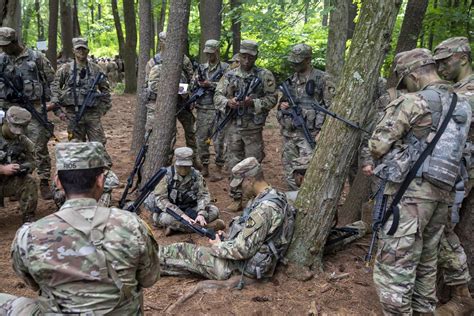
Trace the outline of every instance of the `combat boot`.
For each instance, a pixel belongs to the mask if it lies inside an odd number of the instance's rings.
[[[209,175],[209,166],[207,164],[203,164],[205,165],[202,165],[202,168],[201,172],[202,176],[207,178]]]
[[[232,212],[237,212],[241,211],[242,207],[242,200],[240,199],[234,199],[226,208],[227,211]]]
[[[222,166],[217,166],[216,171],[216,172],[211,175],[210,182],[217,182],[223,180],[222,170]]]
[[[226,227],[226,226],[224,221],[220,219],[216,219],[216,220],[212,222],[207,224],[206,228],[208,228],[212,229],[216,232],[220,230],[224,230]]]
[[[436,309],[435,314],[437,316],[451,316],[472,315],[474,312],[474,300],[471,296],[467,284],[462,284],[460,285],[452,286],[451,291],[452,297],[447,303],[442,305]]]
[[[42,179],[40,183],[40,193],[43,200],[52,200],[53,198],[53,197],[49,183],[47,179]]]

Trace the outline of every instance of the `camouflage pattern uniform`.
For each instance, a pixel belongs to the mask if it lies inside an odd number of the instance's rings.
[[[469,259],[458,237],[454,231],[456,224],[449,220],[444,231],[444,235],[441,241],[439,257],[439,266],[445,282],[446,286],[454,286],[462,284],[469,284],[471,277],[468,266],[468,262],[470,262],[470,267],[471,273],[474,273],[474,256]],[[470,54],[471,51],[468,39],[464,37],[456,37],[445,40],[436,47],[434,51],[434,58],[438,63],[443,60],[449,62],[452,55],[456,53],[461,53]],[[468,200],[473,199],[471,191],[474,181],[474,136],[473,121],[471,121],[471,128],[469,134],[468,160],[469,183],[465,184],[466,190],[464,202],[468,205]],[[453,88],[456,93],[461,94],[468,98],[472,109],[474,112],[474,74],[473,74],[454,84]],[[473,212],[465,207],[460,210],[462,218],[458,224],[460,229],[464,231],[472,229],[474,222],[474,216],[468,214]],[[465,245],[468,249],[473,247],[473,245]],[[438,71],[442,67],[438,67]],[[472,257],[474,253],[470,253]]]
[[[313,140],[321,129],[325,119],[325,114],[317,111],[312,106],[313,103],[317,103],[322,106],[329,107],[335,89],[328,73],[312,68],[308,76],[296,72],[286,80],[291,94],[295,102],[302,110],[302,115],[310,132]],[[279,105],[278,110],[277,117],[281,127],[280,131],[283,138],[282,156],[281,157],[288,187],[292,190],[296,190],[297,186],[293,177],[293,164],[295,164],[295,159],[302,157],[312,157],[313,150],[305,138],[303,130],[294,126],[291,115],[283,112]],[[306,59],[312,57],[312,49],[309,45],[303,44],[297,44],[292,49],[287,59],[292,63],[301,63]],[[315,88],[313,96],[308,95],[306,91],[306,85],[312,80],[314,83]]]
[[[186,147],[182,147],[175,150],[176,161],[174,166],[168,167],[166,175],[157,185],[153,193],[154,203],[151,208],[149,203],[147,207],[156,213],[153,218],[156,225],[162,227],[169,227],[173,230],[177,231],[190,232],[189,228],[177,221],[170,215],[165,212],[166,208],[172,209],[179,215],[185,214],[194,220],[198,215],[202,215],[207,223],[214,221],[219,217],[219,209],[214,205],[210,203],[211,199],[209,191],[205,181],[200,172],[192,167],[193,163],[193,153],[191,149]],[[183,166],[190,168],[190,173],[183,177],[176,170],[175,166]]]
[[[31,120],[31,114],[25,109],[15,106],[11,106],[6,114],[0,135],[0,164],[5,165],[14,164],[18,164],[23,168],[28,168],[23,172],[11,176],[5,175],[0,175],[0,198],[9,197],[15,197],[19,202],[23,222],[34,221],[34,216],[37,205],[38,194],[37,189],[38,184],[32,174],[35,168],[34,151],[34,144],[25,136],[27,126]],[[10,135],[6,129],[10,131],[12,135]]]
[[[259,278],[255,270],[249,269],[251,258],[266,253],[269,267],[276,263],[276,258],[272,255],[266,242],[271,235],[280,228],[283,222],[282,207],[273,201],[264,199],[264,195],[275,195],[279,193],[269,186],[254,199],[248,203],[248,213],[241,217],[234,218],[228,238],[224,241],[218,242],[209,247],[202,246],[186,243],[178,243],[165,246],[160,248],[160,266],[163,275],[178,275],[197,274],[209,279],[221,280],[228,279],[231,275],[244,272],[247,277]],[[252,172],[261,172],[260,166],[255,158],[250,157],[235,166],[232,170],[234,177],[245,177]],[[266,271],[261,271],[261,276],[270,277],[273,273],[273,269]],[[275,240],[276,248],[280,245],[281,240]],[[238,231],[235,236],[233,231]]]
[[[116,85],[119,81],[119,73],[118,66],[114,60],[110,60],[110,58],[107,62],[106,69],[106,74],[110,82],[112,87],[115,87]]]
[[[421,313],[432,313],[436,306],[436,279],[438,248],[448,214],[448,204],[452,199],[450,190],[440,188],[430,183],[423,177],[417,177],[409,186],[398,206],[400,217],[398,228],[394,235],[388,235],[387,231],[392,226],[393,214],[382,228],[380,233],[377,256],[374,269],[374,281],[385,315],[397,314],[410,315],[415,311]],[[399,152],[395,157],[387,158],[395,162],[397,166],[404,170],[411,168],[413,162],[405,157],[409,150],[405,150],[411,143],[409,131],[413,131],[413,137],[424,142],[429,135],[437,117],[439,123],[440,117],[433,109],[436,105],[429,103],[423,93],[434,89],[440,97],[442,106],[451,104],[448,82],[435,81],[422,88],[419,92],[407,94],[390,103],[386,109],[384,118],[378,124],[369,142],[369,149],[376,160]],[[395,56],[396,71],[399,76],[399,89],[404,77],[420,67],[432,66],[435,62],[427,49],[415,49]],[[405,176],[399,175],[397,182],[387,181],[385,192],[389,197],[389,205]],[[468,109],[466,101],[460,98],[457,105]],[[398,176],[390,174],[388,179]],[[466,116],[466,121],[471,118]]]
[[[51,97],[50,86],[54,78],[54,71],[46,57],[41,53],[25,47],[23,51],[17,56],[8,56],[11,62],[13,63],[16,70],[20,72],[24,81],[24,92],[38,112],[42,114],[41,99],[43,93],[47,101]],[[34,151],[37,168],[37,173],[42,186],[50,187],[48,182],[51,177],[51,161],[47,145],[51,135],[37,120],[33,118],[28,126],[27,133],[27,137],[34,143]],[[0,30],[0,45],[7,45],[11,42],[17,39],[16,33],[13,29],[3,26]],[[10,106],[14,105],[22,107],[20,103],[10,102],[1,98],[2,91],[0,91],[0,106],[6,111]]]
[[[213,126],[216,127],[219,122],[220,112],[216,111],[213,99],[215,89],[219,80],[211,81],[209,79],[217,73],[223,74],[229,67],[229,65],[223,62],[218,61],[218,63],[211,65],[210,63],[206,63],[199,66],[199,71],[196,72],[194,78],[194,86],[199,89],[198,82],[206,80],[210,82],[211,86],[206,91],[204,95],[198,100],[196,105],[197,111],[196,137],[198,154],[201,162],[204,166],[209,165],[210,161],[209,143],[208,140],[211,135],[212,130],[209,128]],[[216,165],[221,167],[225,164],[224,147],[225,130],[217,134],[217,139],[213,142],[215,153],[215,161]],[[219,46],[219,42],[211,39],[205,42],[204,53],[217,53]],[[200,73],[202,75],[204,80],[200,80],[199,75]]]
[[[36,305],[43,313],[70,314],[86,313],[91,314],[137,315],[143,313],[140,305],[143,298],[143,287],[151,287],[159,277],[158,246],[146,224],[136,215],[119,209],[98,207],[97,201],[91,198],[68,199],[58,212],[45,217],[38,221],[24,225],[18,231],[12,245],[12,257],[14,270],[26,284],[36,291],[41,290]],[[90,143],[61,143],[56,146],[57,170],[73,170],[106,167],[107,163],[104,157],[105,150],[102,144],[95,142]],[[2,307],[13,315],[17,315],[18,310],[12,310],[18,301],[26,298],[14,298],[10,298]],[[6,298],[0,298],[4,303]]]
[[[223,113],[228,112],[228,100],[234,98],[239,91],[245,87],[246,81],[255,77],[260,78],[261,83],[250,96],[255,104],[251,107],[245,108],[241,107],[243,111],[243,115],[238,115],[231,120],[226,127],[227,161],[228,168],[232,168],[243,159],[247,157],[255,157],[260,163],[264,158],[264,144],[262,132],[268,113],[276,104],[275,88],[275,79],[272,73],[266,69],[253,66],[249,72],[244,71],[240,65],[239,67],[231,70],[226,73],[217,85],[214,97],[214,105]],[[256,56],[258,52],[258,44],[249,40],[244,40],[241,44],[240,53]],[[240,187],[230,188],[230,195],[235,200],[240,200],[242,196],[242,191]]]
[[[68,134],[72,136],[71,140],[76,141],[97,141],[105,145],[107,140],[101,121],[101,118],[111,109],[111,91],[109,83],[106,77],[97,84],[97,92],[102,95],[94,99],[92,107],[87,108],[84,115],[73,132],[72,125],[77,111],[74,98],[74,78],[76,81],[76,87],[77,105],[79,108],[98,74],[103,73],[101,68],[96,64],[89,61],[85,64],[80,64],[74,61],[61,66],[56,73],[55,79],[51,86],[53,96],[51,100],[52,103],[60,105],[62,110],[66,115],[69,122],[68,127]],[[75,38],[73,41],[74,48],[83,47],[88,49],[87,40],[80,38]],[[74,76],[74,66],[75,62],[77,69]]]

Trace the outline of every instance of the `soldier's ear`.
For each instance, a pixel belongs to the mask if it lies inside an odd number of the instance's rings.
[[[460,58],[459,58],[461,66],[465,66],[467,64],[471,65],[470,64],[469,58],[467,54],[461,54]]]
[[[54,177],[54,182],[57,188],[64,191],[64,189],[61,183],[57,173],[56,173]]]

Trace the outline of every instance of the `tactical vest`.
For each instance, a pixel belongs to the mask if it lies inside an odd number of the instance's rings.
[[[174,166],[172,166],[167,168],[167,182],[168,200],[172,203],[176,205],[189,216],[193,218],[197,217],[196,209],[198,201],[199,185],[198,176],[194,168],[191,168],[191,180],[184,184],[180,183],[175,179],[176,171]]]
[[[287,79],[289,90],[296,103],[301,109],[302,115],[310,132],[315,132],[321,129],[325,118],[324,114],[316,112],[312,104],[317,103],[322,106],[325,106],[323,96],[324,92],[324,72],[314,69],[309,76],[303,91],[297,91],[295,83],[297,77],[291,77]],[[289,131],[296,131],[298,128],[294,126],[291,115],[285,114],[278,110],[277,118],[283,128]],[[307,93],[306,89],[310,81],[314,82],[314,92],[312,96]]]
[[[14,78],[21,75],[13,63],[12,63],[10,58],[4,53],[0,53],[0,73],[5,76],[7,80],[13,82]],[[0,75],[0,100],[5,101],[12,101],[16,98],[13,90],[10,86],[5,83],[4,79]]]
[[[15,163],[20,165],[26,162],[27,154],[28,154],[27,149],[24,144],[23,145],[19,139],[10,142],[6,141],[3,137],[0,137],[0,164],[10,164]],[[25,137],[20,135],[19,137]]]
[[[274,230],[271,235],[267,236],[263,244],[254,256],[243,263],[242,271],[246,276],[259,279],[263,277],[270,277],[273,275],[276,265],[280,261],[284,261],[284,257],[291,241],[293,234],[297,210],[292,205],[288,203],[285,194],[279,192],[275,193],[270,191],[264,195],[254,200],[250,207],[246,208],[242,216],[231,223],[229,234],[229,240],[235,239],[245,227],[245,223],[254,209],[260,204],[266,202],[271,202],[277,205],[278,212],[281,212],[282,218],[282,222],[279,227]]]
[[[202,108],[207,108],[214,109],[213,102],[214,93],[215,93],[214,89],[207,89],[202,97],[197,102],[201,109]],[[214,70],[210,76],[209,71],[209,67],[204,69],[200,66],[206,80],[210,80],[212,76],[216,73],[221,71],[225,72],[228,67],[228,64],[221,62],[219,62],[219,64]],[[220,80],[218,80],[214,82],[218,82]]]
[[[92,71],[89,63],[84,67],[81,70],[77,69],[75,74],[74,67],[74,60],[68,64],[69,70],[69,75],[66,81],[63,94],[60,102],[66,106],[71,106],[75,105],[74,94],[74,88],[76,92],[77,102],[77,106],[80,106],[83,102],[86,96],[93,85],[95,78],[100,71]],[[93,98],[93,103],[91,107],[98,106],[99,98]],[[74,80],[75,82],[75,88],[74,85]],[[97,91],[98,95],[100,93]]]

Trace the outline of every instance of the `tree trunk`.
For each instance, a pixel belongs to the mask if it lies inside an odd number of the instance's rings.
[[[348,2],[348,23],[347,36],[347,40],[352,39],[355,28],[355,19],[357,15],[357,4],[356,4],[351,0],[347,0]]]
[[[474,211],[474,191],[471,191],[470,193],[463,202],[462,207],[460,213],[460,220],[459,224],[455,226],[455,231],[459,238],[462,242],[463,247],[467,257],[467,261],[470,274],[474,276]],[[474,291],[474,279],[470,279],[469,286],[471,293]]]
[[[62,53],[62,59],[65,60],[73,57],[73,48],[72,44],[73,32],[73,26],[72,11],[71,2],[68,0],[60,0],[61,28]]]
[[[124,48],[124,55],[123,55],[125,70],[125,86],[124,93],[135,93],[137,90],[137,71],[136,67],[137,57],[137,51],[136,53],[137,43],[136,16],[135,11],[134,0],[123,0],[124,21],[125,25],[126,36]]]
[[[0,27],[9,27],[15,29],[17,33],[17,36],[21,39],[22,30],[21,19],[21,0],[0,0]]]
[[[78,17],[78,7],[77,0],[73,0],[73,37],[79,37],[81,36],[80,25]]]
[[[433,48],[434,38],[434,23],[436,22],[432,22],[430,26],[429,32],[428,47],[428,48],[431,52]],[[433,3],[433,8],[436,9],[437,9],[438,5],[438,0],[434,0]]]
[[[328,41],[326,56],[326,71],[333,76],[336,87],[344,65],[344,61],[347,37],[347,32],[349,9],[347,0],[333,0],[334,9],[330,13]]]
[[[361,215],[363,204],[367,202],[369,199],[371,191],[371,178],[366,176],[361,172],[359,168],[351,185],[349,192],[343,205],[338,211],[338,226],[346,225],[352,223],[361,219]]]
[[[350,167],[350,163],[357,152],[361,132],[350,128],[338,121],[329,118],[323,127],[317,149],[307,171],[305,179],[296,201],[296,205],[300,211],[297,217],[293,239],[287,256],[290,262],[301,268],[312,268],[316,270],[322,270],[323,248],[332,224],[341,192]],[[343,70],[343,75],[333,103],[333,111],[353,121],[363,125],[369,110],[367,104],[371,102],[385,54],[389,49],[390,39],[394,25],[402,0],[364,0],[362,4],[360,17],[354,35],[348,58]]]
[[[200,36],[200,42],[199,59],[202,63],[205,62],[205,56],[202,52],[205,42],[210,39],[220,40],[221,30],[221,20],[222,0],[202,0],[199,2],[200,20],[201,33]]]
[[[231,26],[232,34],[232,39],[233,53],[234,55],[239,53],[240,49],[241,35],[241,24],[240,20],[241,10],[241,0],[230,0],[231,9],[233,13],[232,16],[232,28]]]
[[[401,52],[413,49],[417,47],[417,43],[422,29],[422,24],[428,4],[429,0],[409,0],[406,7],[405,14],[398,39],[397,44],[395,51],[395,55]],[[393,71],[394,69],[394,63],[392,63],[390,74],[390,76],[387,82],[387,88],[391,88],[395,86],[397,82],[397,79]]]
[[[159,52],[160,50],[160,46],[159,33],[163,31],[166,17],[167,1],[168,0],[162,0],[161,3],[160,15],[158,20],[157,23],[157,29],[156,33],[157,37],[157,42],[156,51]]]
[[[58,14],[59,4],[58,0],[49,0],[49,14],[48,37],[48,44],[47,57],[55,70],[57,67],[57,42],[58,20]]]
[[[37,26],[37,39],[38,41],[43,40],[45,40],[44,26],[42,18],[40,12],[40,2],[39,0],[35,0],[35,10]]]
[[[146,65],[150,57],[150,53],[152,46],[152,29],[153,21],[151,15],[152,7],[151,0],[139,0],[139,13],[140,25],[139,52],[137,87],[138,85],[137,102],[137,106],[135,112],[133,133],[131,150],[135,153],[137,153],[144,141],[146,118],[146,94],[144,93],[145,79],[145,71]]]
[[[155,118],[154,126],[159,126],[160,128],[154,129],[150,138],[150,144],[149,151],[145,164],[145,178],[149,178],[159,168],[164,166],[167,160],[173,135],[176,127],[176,121],[175,116],[178,97],[177,92],[182,69],[182,64],[185,48],[185,41],[187,37],[190,8],[191,0],[173,0],[170,4],[169,22],[167,29],[167,44],[162,56],[163,60],[162,72],[158,84],[159,88],[156,103],[156,113],[160,113]]]
[[[21,38],[22,38],[26,41],[28,38],[28,33],[30,29],[31,20],[34,14],[35,10],[34,3],[30,2],[28,2],[22,13],[22,34],[19,34]]]
[[[329,8],[331,4],[331,1],[329,0],[324,0],[323,3],[323,9],[327,12],[323,15],[322,20],[322,25],[323,27],[327,27],[328,25],[328,19],[329,17],[327,11]]]
[[[111,3],[112,11],[114,19],[114,23],[117,35],[119,49],[119,53],[122,58],[124,57],[124,49],[125,43],[124,36],[122,28],[118,9],[117,0],[111,0]],[[100,6],[98,9],[98,15],[97,19],[100,20]]]

